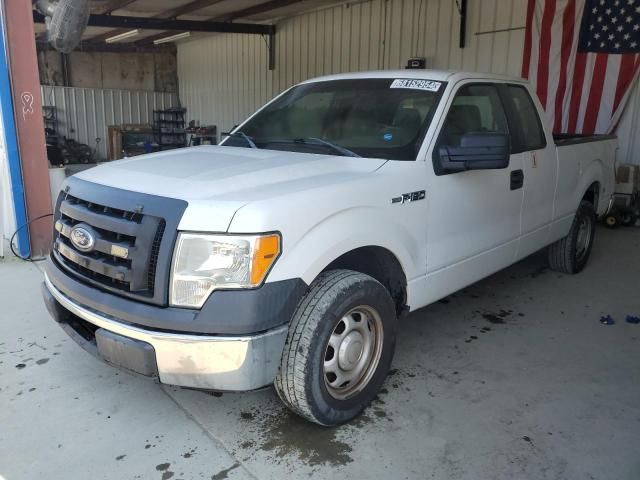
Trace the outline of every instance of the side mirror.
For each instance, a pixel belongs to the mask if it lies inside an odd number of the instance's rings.
[[[510,139],[508,134],[488,132],[473,132],[465,134],[462,138],[459,146],[452,146],[446,145],[439,147],[439,154],[441,167],[446,170],[451,171],[460,171],[478,169],[500,169],[507,168],[509,164],[510,152]]]

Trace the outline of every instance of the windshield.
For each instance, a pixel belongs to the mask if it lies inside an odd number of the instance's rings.
[[[223,144],[229,146],[337,155],[369,157],[396,160],[415,160],[423,138],[435,110],[444,85],[440,82],[417,79],[352,79],[317,82],[296,86],[268,105],[226,139]]]

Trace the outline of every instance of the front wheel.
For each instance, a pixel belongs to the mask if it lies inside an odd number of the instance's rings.
[[[585,267],[591,252],[595,233],[596,217],[593,205],[590,202],[582,201],[576,213],[570,230],[567,236],[550,245],[548,249],[548,260],[551,269],[562,272],[572,274],[578,273]]]
[[[282,400],[292,411],[313,422],[326,426],[338,425],[354,418],[371,402],[380,389],[389,370],[394,351],[396,332],[396,316],[394,303],[385,287],[371,277],[357,272],[346,270],[332,270],[320,275],[298,307],[289,328],[289,332],[282,358],[280,371],[275,380],[276,391]]]

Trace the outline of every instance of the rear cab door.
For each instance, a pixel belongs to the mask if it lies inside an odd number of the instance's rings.
[[[550,227],[553,218],[554,198],[557,186],[557,178],[558,164],[555,146],[552,135],[541,121],[539,105],[534,99],[525,84],[510,83],[500,85],[508,114],[512,135],[512,158],[519,157],[523,167],[523,198],[521,218],[522,224],[520,242],[516,258],[523,258],[548,244]]]
[[[494,80],[466,79],[454,84],[447,101],[427,163],[427,167],[433,166],[433,173],[430,177],[428,189],[427,248],[427,279],[428,293],[424,303],[430,303],[513,263],[517,252],[521,228],[520,217],[523,198],[523,191],[520,179],[523,173],[523,154],[511,154],[508,168],[449,172],[441,168],[438,154],[440,145],[457,145],[465,133],[482,132],[511,133],[507,111],[501,91],[503,83]]]

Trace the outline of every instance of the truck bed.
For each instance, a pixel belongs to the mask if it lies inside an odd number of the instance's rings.
[[[553,136],[555,144],[558,146],[563,146],[586,143],[615,139],[618,138],[614,135],[608,134],[594,134],[590,135],[572,134],[554,134]]]
[[[555,206],[555,218],[561,218],[565,215],[573,213],[583,194],[588,189],[591,182],[600,181],[599,189],[603,194],[599,196],[595,208],[598,214],[602,214],[606,210],[610,196],[614,188],[614,168],[617,143],[615,135],[554,135],[556,149],[558,170]]]

